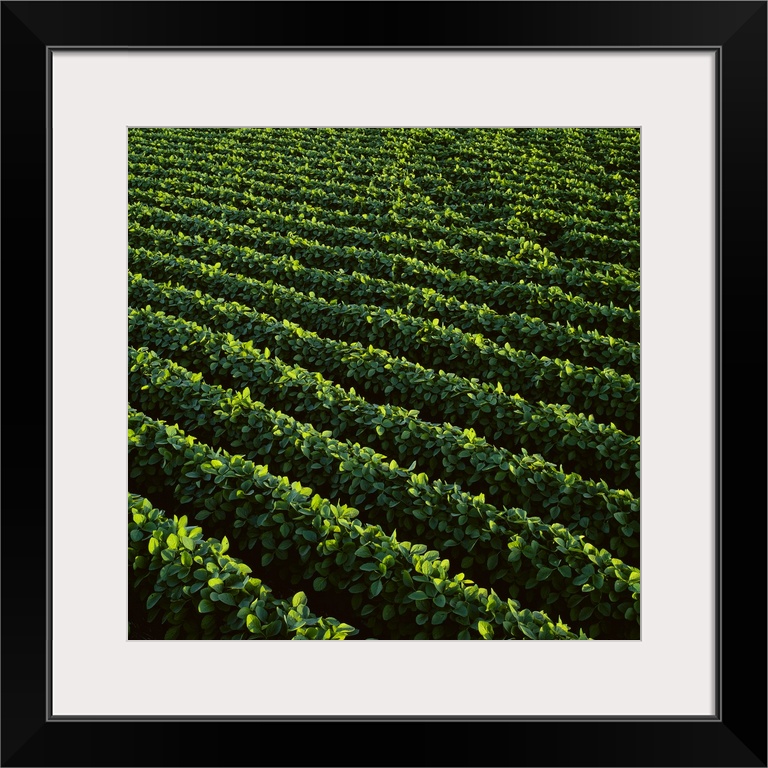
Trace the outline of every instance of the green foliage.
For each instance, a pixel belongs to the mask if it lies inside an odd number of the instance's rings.
[[[272,590],[259,579],[250,575],[253,570],[240,560],[225,554],[227,545],[212,538],[204,538],[201,527],[188,528],[186,517],[167,517],[144,497],[129,493],[129,564],[134,574],[134,586],[145,599],[147,611],[153,610],[163,624],[170,624],[164,639],[342,639],[356,635],[358,630],[331,617],[317,617],[308,610],[306,594],[297,592],[290,601],[273,597]],[[180,552],[177,545],[180,538],[191,542],[191,546]],[[211,615],[213,620],[202,618]]]
[[[129,476],[129,547],[135,590],[148,620],[167,624],[166,638],[341,639],[359,634],[397,639],[635,639],[639,637],[640,413],[639,132],[633,129],[132,129],[129,133]],[[308,605],[337,598],[356,627],[310,613]],[[228,548],[258,564],[269,581],[292,587],[292,597],[280,601]],[[169,515],[153,508],[146,498],[162,498]],[[201,522],[215,538],[203,539]]]
[[[528,624],[527,614],[518,619],[519,602],[500,600],[493,591],[480,588],[462,574],[450,575],[449,562],[422,544],[413,545],[384,532],[380,526],[357,523],[358,509],[332,503],[296,482],[271,474],[266,467],[222,450],[215,451],[187,436],[178,428],[150,418],[130,408],[129,413],[129,456],[133,474],[145,476],[145,483],[159,493],[171,489],[178,499],[184,499],[198,521],[207,519],[223,524],[245,520],[245,524],[234,529],[240,547],[274,554],[275,559],[285,561],[288,572],[292,569],[291,558],[305,565],[299,577],[307,583],[322,575],[334,589],[346,590],[355,595],[360,608],[369,600],[374,609],[363,619],[371,630],[384,630],[383,609],[388,604],[410,608],[411,618],[442,612],[432,599],[440,592],[453,609],[449,616],[458,631],[480,620],[504,625],[506,638],[523,637],[522,624]],[[544,613],[534,612],[537,627],[556,627]],[[165,465],[160,473],[150,461],[153,455],[163,455]],[[388,624],[390,631],[410,633],[406,614],[395,630]],[[408,598],[416,584],[426,596],[425,600]],[[421,635],[440,639],[446,631],[441,627]],[[239,497],[244,479],[252,483],[250,491]],[[281,529],[286,520],[290,522],[287,537]],[[315,545],[305,543],[314,535]],[[569,632],[563,638],[577,637]],[[156,485],[148,480],[153,474]]]

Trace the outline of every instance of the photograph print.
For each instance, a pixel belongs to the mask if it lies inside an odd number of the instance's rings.
[[[189,128],[140,127],[128,129],[128,640],[640,640],[640,129],[632,127],[372,128],[331,127]]]

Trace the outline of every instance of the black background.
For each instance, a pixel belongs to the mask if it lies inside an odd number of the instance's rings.
[[[5,350],[5,502],[2,521],[2,766],[398,766],[766,766],[766,365],[766,2],[567,2],[313,2],[2,2],[2,240],[6,295]],[[216,721],[46,721],[46,516],[51,497],[44,491],[45,455],[50,459],[49,426],[43,427],[50,395],[47,261],[46,176],[46,46],[190,46],[393,47],[722,46],[722,162],[720,394],[721,678],[718,718],[706,721],[548,720],[400,720]],[[597,670],[573,670],[572,681],[551,694],[571,711],[582,686],[603,685],[619,700],[624,696],[621,680],[603,680]],[[687,616],[681,603],[681,624],[669,630],[699,633],[696,616]],[[410,683],[415,696],[429,697],[432,683],[427,678]],[[350,696],[366,696],[364,677]],[[216,697],[215,676],[209,677],[207,693]],[[84,416],[84,428],[99,429]]]

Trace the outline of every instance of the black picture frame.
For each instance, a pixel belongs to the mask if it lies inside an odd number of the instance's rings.
[[[11,375],[5,381],[11,418],[20,398],[45,420],[45,450],[39,429],[13,427],[12,472],[6,472],[7,494],[29,488],[22,505],[8,503],[2,519],[2,766],[321,765],[766,766],[766,683],[764,426],[766,295],[766,2],[574,2],[289,2],[2,2],[2,178],[6,287],[36,298],[20,316],[14,308],[6,327]],[[720,179],[718,347],[718,612],[720,624],[717,716],[708,719],[666,718],[629,719],[527,718],[391,718],[376,732],[364,727],[375,718],[264,720],[255,728],[222,720],[134,722],[104,718],[66,722],[51,721],[48,710],[50,583],[51,544],[47,534],[51,503],[51,341],[49,107],[50,51],[55,48],[230,47],[349,47],[350,27],[358,35],[354,47],[475,47],[706,48],[719,52]],[[34,337],[34,359],[17,338],[20,318],[27,341],[33,317],[45,324]],[[696,633],[696,621],[681,608],[681,624],[668,631]],[[579,695],[578,686],[552,693],[570,700]],[[20,359],[35,360],[21,374],[14,369]],[[43,463],[46,469],[45,505],[42,490]],[[585,672],[585,686],[600,675]],[[621,693],[620,679],[609,686]]]

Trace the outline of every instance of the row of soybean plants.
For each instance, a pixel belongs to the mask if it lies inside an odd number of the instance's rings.
[[[248,387],[236,395],[205,383],[201,374],[190,373],[144,348],[131,351],[131,399],[147,411],[162,414],[220,445],[224,442],[238,452],[255,455],[333,496],[343,495],[370,514],[376,513],[383,524],[395,524],[420,537],[438,535],[433,545],[452,556],[484,583],[503,584],[505,594],[530,595],[541,588],[540,599],[557,607],[559,612],[590,623],[590,633],[618,637],[635,637],[637,612],[633,589],[638,589],[639,572],[588,544],[566,600],[565,576],[571,576],[573,561],[563,562],[552,549],[538,553],[537,571],[518,573],[512,581],[499,536],[505,529],[492,523],[478,534],[477,519],[467,522],[466,511],[479,501],[483,504],[480,519],[488,519],[491,508],[483,494],[470,500],[457,484],[430,483],[428,475],[399,469],[397,463],[357,443],[332,439],[333,430],[320,431],[277,413],[251,398]],[[356,421],[345,426],[367,427],[369,432],[407,448],[424,463],[425,449],[432,449],[431,464],[459,465],[464,458],[475,474],[510,504],[513,498],[530,508],[535,500],[549,503],[550,518],[560,517],[560,509],[566,510],[565,520],[578,527],[577,519],[601,523],[618,541],[636,534],[635,505],[621,493],[611,493],[606,486],[555,473],[545,462],[494,448],[468,430],[444,429],[409,416],[409,432],[387,418],[386,410],[364,405],[356,409]],[[277,379],[272,391],[290,400],[287,384],[302,385],[310,404],[323,384],[315,379],[313,391],[306,384],[314,378],[305,372],[304,382],[284,364],[278,366],[268,353],[191,324],[144,312],[131,317],[131,340],[147,341],[200,369],[231,371],[265,392],[263,373]],[[621,564],[625,581],[618,579],[612,590],[585,601],[584,588],[605,587],[605,574],[594,575],[590,562],[607,564],[612,578]],[[327,387],[328,416],[336,415],[336,428],[350,410],[338,402],[337,391]],[[539,523],[524,510],[501,509],[506,519],[513,512],[516,523]],[[455,501],[455,530],[442,514],[448,497]],[[404,527],[403,512],[416,506],[420,508]],[[530,557],[538,552],[517,537],[524,554]],[[554,534],[573,536],[571,529],[557,527]],[[625,600],[619,599],[621,589],[629,590]],[[370,422],[361,425],[367,410]],[[138,471],[145,483],[147,473]],[[573,538],[583,544],[584,536]],[[534,488],[528,481],[539,480]],[[510,559],[521,554],[511,551]]]
[[[581,220],[599,223],[613,220],[620,226],[619,237],[637,233],[637,194],[639,171],[639,132],[631,130],[617,132],[575,131],[410,130],[386,130],[303,131],[281,130],[262,132],[227,130],[190,132],[134,131],[132,160],[163,155],[163,159],[182,168],[192,168],[196,161],[210,161],[212,150],[223,168],[232,168],[250,180],[262,171],[289,176],[320,178],[327,187],[341,182],[351,187],[385,181],[429,199],[434,207],[450,201],[472,212],[485,201],[481,196],[465,194],[468,180],[481,189],[491,181],[516,192],[515,199],[531,201],[535,207],[576,214]],[[496,209],[478,217],[489,223]]]
[[[565,260],[529,241],[518,239],[515,255],[471,253],[435,237],[447,230],[429,226],[424,214],[435,202],[421,192],[394,195],[388,212],[338,205],[361,201],[362,172],[415,178],[407,169],[422,156],[430,135],[356,133],[350,146],[332,132],[307,132],[317,157],[294,156],[294,177],[326,164],[325,174],[313,174],[321,199],[302,183],[300,196],[285,194],[292,173],[283,136],[260,132],[207,132],[163,133],[135,140],[131,157],[130,287],[132,360],[152,382],[131,388],[131,400],[157,418],[174,420],[235,456],[252,454],[329,494],[352,501],[376,522],[428,538],[436,557],[446,554],[490,589],[493,604],[502,593],[511,612],[527,599],[586,628],[590,637],[636,637],[639,614],[639,571],[627,563],[637,559],[639,524],[637,490],[639,440],[630,434],[637,418],[639,349],[630,331],[637,311],[595,301],[598,281],[619,296],[638,295],[630,266],[598,262],[579,277],[579,258]],[[547,564],[509,567],[537,553],[539,545],[509,545],[512,559],[499,555],[506,529],[496,520],[489,531],[440,517],[437,509],[456,494],[484,505],[486,515],[562,528],[571,538],[592,548],[578,570],[549,551]],[[493,263],[508,265],[521,282],[540,275],[539,303],[518,313],[520,289],[500,307],[458,296],[465,276],[478,298],[505,294],[515,283],[489,280]],[[229,429],[214,429],[216,407],[228,400],[270,413],[257,441],[246,443]],[[594,324],[628,321],[629,338],[559,322],[557,303],[597,307]],[[399,235],[421,225],[420,236],[408,240],[412,251],[386,248],[381,226],[400,220]],[[615,191],[588,212],[597,221],[618,221],[622,201]],[[477,616],[458,630],[461,637],[494,636],[492,619]],[[303,439],[301,454],[314,451],[312,462],[297,462],[282,432],[286,425]],[[454,636],[422,611],[417,637]],[[381,632],[371,609],[342,605],[369,632]],[[546,628],[520,630],[520,637],[560,637],[564,627],[547,619]],[[454,266],[473,265],[478,276],[430,263],[442,251]],[[433,166],[451,147],[442,133],[431,146]],[[159,396],[157,386],[175,371],[186,382]],[[273,198],[268,183],[249,171],[268,169],[278,181]],[[278,585],[296,584],[297,571],[274,573]],[[190,376],[215,393],[208,398],[190,388]],[[191,502],[145,486],[171,505]],[[402,200],[419,198],[417,216],[408,216]],[[380,498],[391,483],[395,496],[386,503]],[[490,550],[472,551],[491,534]],[[576,286],[590,297],[565,293],[564,288]],[[363,149],[378,151],[380,168]],[[407,517],[414,498],[422,507]],[[273,567],[268,551],[261,567]],[[388,202],[371,192],[377,206]],[[478,234],[493,226],[485,219]]]
[[[329,208],[323,194],[342,193],[334,207],[356,208],[381,224],[381,214],[396,221],[411,212],[431,228],[445,218],[450,227],[442,231],[453,239],[458,235],[467,246],[505,253],[509,233],[528,236],[566,256],[573,254],[594,259],[605,253],[610,263],[619,260],[636,269],[639,261],[639,199],[637,182],[632,177],[639,169],[639,133],[628,130],[618,149],[610,149],[621,168],[613,175],[583,158],[588,157],[580,143],[594,139],[590,132],[552,135],[538,151],[534,145],[537,132],[449,132],[447,150],[439,147],[433,134],[426,145],[413,132],[391,131],[385,140],[357,140],[352,136],[343,138],[344,149],[333,151],[342,139],[324,139],[324,132],[317,132],[309,146],[302,146],[290,132],[272,132],[274,139],[234,131],[216,136],[215,145],[224,158],[219,169],[241,188],[261,181],[297,192],[304,188],[310,197],[318,193],[325,208]],[[210,168],[211,138],[196,140],[137,137],[136,151],[130,155],[131,169],[147,183],[162,178],[197,181]],[[145,162],[148,152],[163,155],[163,167]],[[454,186],[448,179],[456,175],[467,180]],[[458,224],[469,228],[460,233]]]
[[[345,256],[347,261],[364,264],[376,276],[391,276],[393,262],[400,257],[454,273],[459,269],[466,273],[465,264],[487,273],[507,270],[506,280],[488,279],[470,275],[481,283],[474,290],[498,295],[500,288],[520,292],[520,281],[530,270],[527,262],[520,268],[521,253],[541,251],[546,262],[549,252],[525,241],[513,240],[508,244],[516,247],[515,261],[485,258],[481,251],[472,252],[449,246],[443,239],[432,240],[357,227],[353,229],[337,221],[328,223],[314,215],[278,213],[270,210],[243,209],[227,204],[217,204],[198,197],[172,198],[168,192],[154,190],[135,193],[130,211],[131,219],[136,225],[202,237],[204,242],[216,241],[223,235],[257,246],[281,244],[287,249],[292,246],[301,253],[308,249],[317,259],[321,253],[327,260],[333,254]],[[612,305],[619,301],[637,299],[637,282],[621,275],[615,277],[598,274],[589,279],[585,278],[575,288],[581,295],[556,285],[547,285],[546,281],[559,279],[538,267],[534,275],[546,282],[540,289],[536,282],[528,286],[528,293],[540,297],[535,306],[539,312],[546,311],[546,298],[569,293],[578,301],[610,307],[611,312],[602,312],[621,330],[637,322],[632,307],[615,309]],[[569,280],[569,273],[559,270],[560,282]],[[617,295],[617,302],[609,296],[605,293]]]
[[[518,393],[509,396],[502,386],[455,374],[439,372],[369,344],[324,337],[286,318],[304,313],[312,320],[312,304],[306,295],[283,291],[273,285],[265,290],[263,307],[272,310],[270,314],[239,303],[215,298],[201,289],[158,283],[139,274],[131,274],[130,299],[134,306],[152,308],[201,323],[211,329],[230,333],[260,347],[269,347],[281,360],[307,367],[373,400],[414,410],[425,420],[474,426],[492,442],[510,443],[542,454],[553,463],[561,464],[589,477],[606,478],[611,488],[630,487],[639,481],[639,440],[590,416],[573,413],[568,407],[526,400]]]
[[[359,194],[352,196],[339,184],[336,191],[314,186],[307,180],[290,194],[284,186],[275,186],[274,181],[249,181],[247,190],[240,191],[241,178],[236,174],[219,176],[204,172],[174,172],[148,168],[144,163],[132,167],[140,174],[130,198],[132,202],[150,202],[163,209],[173,206],[182,212],[196,206],[195,201],[219,205],[231,222],[249,224],[251,231],[260,231],[283,219],[296,228],[311,227],[312,236],[332,245],[345,232],[343,243],[377,248],[388,254],[417,256],[427,253],[431,261],[451,268],[465,270],[493,279],[503,278],[508,281],[527,280],[574,289],[585,297],[631,305],[639,302],[637,270],[610,262],[597,261],[591,258],[557,256],[539,243],[507,232],[482,234],[464,217],[449,208],[426,219],[412,208],[407,216],[397,211],[384,199],[375,204]],[[269,196],[277,193],[284,197],[278,201]],[[536,231],[523,234],[536,236]]]
[[[632,433],[639,419],[639,383],[628,374],[620,374],[615,369],[581,365],[570,360],[540,356],[521,347],[526,334],[517,335],[514,346],[502,335],[495,341],[482,334],[468,332],[442,321],[440,317],[420,317],[397,308],[383,307],[363,282],[359,291],[341,274],[336,281],[331,274],[322,270],[308,270],[299,264],[270,266],[268,257],[263,262],[264,270],[275,271],[285,267],[286,281],[295,285],[286,285],[265,274],[259,279],[225,267],[219,262],[213,263],[141,249],[129,250],[130,268],[153,279],[173,279],[201,292],[227,298],[297,323],[319,334],[347,340],[359,339],[363,332],[368,343],[436,370],[443,370],[462,376],[481,378],[530,399],[567,403],[577,411],[594,415],[598,420],[614,424],[628,434]],[[367,294],[370,303],[354,302],[359,293]]]
[[[267,466],[200,442],[176,427],[129,408],[129,446],[130,476],[147,491],[141,498],[171,499],[215,530],[228,530],[243,553],[260,558],[264,576],[284,584],[306,582],[313,597],[330,590],[334,612],[348,612],[376,638],[403,639],[569,639],[586,638],[541,611],[529,609],[450,570],[450,563],[425,545],[398,539],[395,533],[358,519],[357,509],[329,501],[297,481],[270,472]],[[292,632],[303,619],[310,639],[330,630],[331,638],[349,636],[357,627],[334,618],[319,619],[309,609],[305,590],[267,607],[260,617],[254,591],[240,592],[249,586],[261,596],[260,584],[252,583],[241,557],[231,560],[232,580],[220,585],[222,561],[200,563],[191,538],[184,515],[171,524],[178,527],[161,558],[155,576],[144,552],[157,554],[155,529],[146,526],[130,539],[134,570],[146,569],[151,589],[147,601],[174,627],[193,630],[192,638],[217,628],[223,631],[220,637],[242,637],[254,629],[268,637]],[[631,594],[633,571],[615,566]],[[195,612],[215,614],[205,625],[195,622]],[[220,597],[225,587],[235,592],[230,599]],[[568,539],[564,538],[562,560],[566,560]],[[204,564],[210,580],[195,566]],[[307,606],[292,615],[289,607]]]
[[[361,268],[368,272],[383,268],[386,273],[404,272],[406,280],[426,282],[421,288],[420,296],[411,290],[408,299],[416,298],[409,306],[423,304],[424,291],[435,293],[461,293],[476,301],[500,301],[498,308],[506,313],[527,301],[526,310],[564,321],[553,328],[530,322],[531,317],[523,315],[514,318],[518,339],[510,331],[509,324],[494,316],[481,315],[474,307],[469,307],[469,312],[461,311],[459,318],[452,318],[460,329],[469,327],[473,331],[490,331],[495,334],[495,340],[504,340],[505,334],[514,346],[519,346],[519,336],[528,334],[527,347],[544,356],[555,347],[569,360],[579,360],[573,349],[580,347],[584,362],[588,364],[613,365],[620,371],[637,377],[639,350],[636,341],[628,341],[621,337],[627,335],[637,337],[639,330],[639,314],[633,312],[584,300],[577,296],[565,295],[555,287],[560,296],[537,296],[525,298],[524,294],[533,291],[541,294],[535,285],[511,285],[509,280],[501,284],[491,285],[470,275],[466,276],[449,273],[435,274],[435,268],[421,261],[390,263],[377,257],[369,258],[359,249],[335,246],[335,252],[330,253],[330,246],[323,249],[300,234],[289,231],[287,236],[274,231],[274,220],[270,226],[270,232],[263,232],[261,227],[232,224],[220,210],[213,214],[219,218],[207,220],[218,230],[211,232],[202,216],[192,216],[180,221],[174,219],[171,224],[174,234],[178,233],[178,243],[168,243],[168,237],[162,238],[154,225],[150,225],[149,231],[137,232],[132,230],[132,241],[138,244],[160,244],[169,250],[199,250],[200,244],[214,243],[212,249],[214,259],[220,252],[219,244],[226,238],[226,246],[237,240],[253,244],[265,239],[266,257],[274,256],[277,251],[306,263],[310,259],[315,259],[314,264],[319,265],[316,250],[326,250],[320,257],[326,270],[343,269],[345,264],[354,264],[356,269],[375,262],[375,268]],[[381,305],[381,291],[388,290],[388,301],[403,301],[402,291],[411,288],[410,284],[404,285],[398,276],[398,285],[386,290],[381,284],[364,286],[369,298],[374,293],[377,305]],[[215,140],[225,142],[228,137],[237,136],[239,146],[243,146],[243,132],[217,132]],[[185,178],[189,172],[191,148],[184,143],[183,165]],[[609,400],[612,396],[606,387],[592,387],[597,399]],[[382,143],[380,136],[368,134],[364,137],[380,152]],[[593,329],[574,331],[570,324],[581,321],[592,325]],[[615,330],[616,336],[604,335],[594,330],[598,324]],[[259,156],[262,165],[270,155],[261,149],[250,154]],[[599,410],[597,414],[603,421],[610,421],[610,415]],[[350,154],[348,146],[333,152],[345,156]],[[216,149],[231,148],[231,144],[217,143]],[[291,221],[282,221],[282,231],[291,226]],[[629,432],[635,427],[623,422],[624,430]],[[210,149],[210,139],[203,137],[206,149]],[[259,142],[253,142],[253,135],[248,136],[252,143],[260,143],[265,133],[259,135]],[[224,168],[233,162],[227,153]],[[342,234],[350,229],[335,227],[336,231]],[[311,226],[320,228],[323,223],[316,220]],[[157,166],[161,173],[168,172],[169,168]],[[443,308],[441,320],[445,318],[449,310]],[[574,401],[570,404],[576,406],[577,396],[569,393]],[[285,151],[289,148],[283,143],[280,151]],[[312,132],[315,137],[326,132]],[[339,137],[333,137],[334,142],[339,145]],[[190,232],[182,237],[184,227]],[[291,141],[295,141],[295,135],[288,135]],[[198,258],[206,259],[204,251]],[[167,216],[162,209],[157,214]],[[277,162],[285,164],[285,157]],[[258,216],[259,212],[252,210],[252,214]],[[235,167],[245,173],[242,166]],[[433,310],[429,306],[423,313]],[[138,224],[137,229],[147,229]],[[180,158],[169,155],[175,161]],[[637,412],[635,400],[634,417]]]
[[[304,149],[299,157],[291,157],[296,141],[289,135],[282,135],[271,151],[249,151],[236,135],[221,137],[222,173],[230,175],[238,188],[262,181],[292,190],[302,186],[316,195],[342,193],[341,205],[380,220],[382,215],[396,223],[395,232],[403,226],[402,215],[415,214],[431,228],[444,219],[451,227],[443,230],[450,238],[460,237],[468,246],[505,253],[509,234],[528,236],[564,256],[606,257],[609,262],[619,261],[636,270],[639,266],[639,186],[633,181],[628,188],[616,181],[627,173],[603,174],[593,165],[586,169],[574,144],[560,152],[568,157],[548,163],[513,146],[473,168],[465,157],[442,157],[401,147],[392,160],[375,144],[368,154],[329,156],[327,147],[319,146],[313,151]],[[160,139],[132,153],[130,170],[149,184],[168,173],[174,181],[198,181],[202,172],[210,171],[208,146],[198,147],[183,141],[179,145]],[[629,132],[622,153],[623,166],[638,166],[639,133]],[[143,162],[143,151],[164,152],[166,167]],[[468,180],[455,188],[448,180],[452,162]],[[401,134],[395,134],[389,145],[408,144]],[[456,144],[467,138],[458,134]]]

